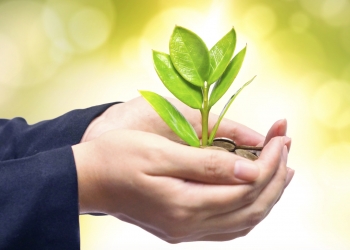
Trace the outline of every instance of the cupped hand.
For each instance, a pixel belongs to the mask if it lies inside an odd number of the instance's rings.
[[[141,97],[139,97],[124,103],[114,105],[109,108],[100,116],[93,121],[87,129],[81,141],[84,142],[92,140],[104,133],[114,129],[124,129],[137,130],[157,134],[165,137],[171,140],[180,141],[178,137],[159,116],[145,99]],[[253,130],[245,126],[227,119],[223,119],[216,136],[227,137],[233,139],[237,144],[245,143],[251,145],[256,145],[264,141],[264,137]],[[201,125],[201,115],[199,110],[192,109],[176,99],[168,98],[168,99],[186,118],[192,124],[200,139],[202,134]],[[209,132],[214,126],[217,120],[218,116],[212,113],[209,116]]]
[[[141,227],[166,241],[174,243],[186,241],[209,240],[229,240],[245,235],[267,215],[281,195],[291,176],[288,177],[286,165],[288,152],[286,144],[291,143],[288,138],[281,136],[275,136],[267,142],[259,159],[253,162],[233,154],[220,151],[198,149],[175,143],[159,135],[133,130],[125,130],[121,129],[111,131],[91,141],[73,146],[73,150],[78,173],[80,213],[97,212],[106,213]],[[261,139],[255,142],[260,143]]]
[[[141,97],[136,98],[124,103],[113,105],[91,123],[84,134],[81,142],[86,142],[94,139],[106,132],[116,129],[128,129],[148,132],[160,135],[174,141],[180,141],[180,139],[167,125],[159,116],[147,101]],[[253,130],[239,123],[224,118],[221,123],[215,137],[226,137],[232,139],[237,145],[264,146],[274,137],[279,136],[286,136],[287,126],[287,122],[285,119],[275,122],[270,129],[265,137]],[[200,139],[202,134],[201,127],[201,116],[199,111],[191,108],[176,99],[171,98],[167,98],[186,118],[192,125]],[[217,121],[218,117],[216,114],[210,113],[209,118],[209,134]],[[286,144],[289,152],[291,144],[291,139]]]

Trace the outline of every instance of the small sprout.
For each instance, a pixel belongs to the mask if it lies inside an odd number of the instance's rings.
[[[171,36],[169,46],[169,54],[157,51],[153,51],[153,60],[155,69],[159,77],[167,89],[178,99],[190,107],[199,110],[202,116],[202,137],[200,141],[193,127],[177,109],[169,102],[158,94],[148,91],[140,91],[141,95],[146,99],[165,122],[176,134],[190,146],[199,147],[205,147],[213,145],[214,138],[223,117],[232,103],[240,92],[249,84],[254,80],[255,76],[240,88],[228,101],[221,113],[211,133],[208,135],[208,120],[209,112],[212,107],[227,91],[235,79],[242,65],[246,52],[246,46],[233,57],[236,44],[236,33],[233,28],[209,50],[201,38],[193,32],[180,26],[176,26]],[[237,147],[235,151],[244,150]],[[211,85],[213,87],[209,96]]]

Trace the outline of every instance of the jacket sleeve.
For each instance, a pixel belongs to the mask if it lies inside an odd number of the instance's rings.
[[[55,119],[38,123],[34,125],[29,125],[21,118],[10,120],[0,120],[0,249],[79,249],[79,221],[77,176],[73,154],[71,146],[80,142],[81,138],[90,122],[113,104],[108,104],[81,110],[75,110]]]
[[[115,103],[96,106],[86,109],[74,110],[64,115],[54,119],[40,122],[33,125],[28,125],[26,121],[22,118],[15,118],[11,120],[0,119],[0,161],[20,158],[34,155],[40,152],[75,144],[79,143],[87,127],[93,119],[105,111],[107,108]]]

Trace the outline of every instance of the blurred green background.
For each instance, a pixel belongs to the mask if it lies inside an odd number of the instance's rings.
[[[296,170],[295,177],[282,198],[269,216],[246,237],[223,243],[190,243],[170,245],[135,227],[110,217],[81,216],[81,244],[83,250],[96,249],[208,249],[350,249],[350,148],[350,0],[291,0],[269,1],[247,0],[243,1],[217,0],[176,1],[158,0],[140,1],[94,0],[1,0],[0,8],[0,117],[9,118],[22,115],[30,123],[56,117],[70,110],[113,101],[126,101],[138,95],[137,89],[153,90],[163,95],[171,95],[162,85],[153,68],[151,53],[152,49],[168,52],[167,44],[175,24],[189,28],[201,36],[210,47],[234,26],[238,35],[237,51],[248,44],[248,52],[241,72],[226,97],[214,107],[214,112],[219,113],[227,98],[241,85],[256,74],[256,79],[236,100],[226,116],[265,134],[274,121],[283,118],[288,120],[288,134],[293,140],[288,165]]]

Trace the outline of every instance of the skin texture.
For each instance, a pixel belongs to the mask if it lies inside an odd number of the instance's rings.
[[[242,125],[228,120],[223,120],[217,135],[232,138],[237,144],[256,145],[266,145],[258,160],[253,162],[230,153],[214,150],[206,150],[190,147],[174,142],[178,140],[176,136],[141,97],[125,103],[113,106],[92,122],[87,130],[80,144],[73,146],[73,151],[76,163],[78,176],[80,213],[100,212],[112,215],[124,221],[137,225],[164,240],[171,243],[190,241],[221,241],[234,239],[245,235],[266,217],[281,196],[285,188],[293,177],[294,171],[286,167],[291,140],[285,136],[287,124],[285,120],[276,121],[265,137]],[[200,136],[200,114],[175,100],[171,100],[193,125],[196,131]],[[211,115],[209,128],[212,128],[216,119],[215,115]]]

